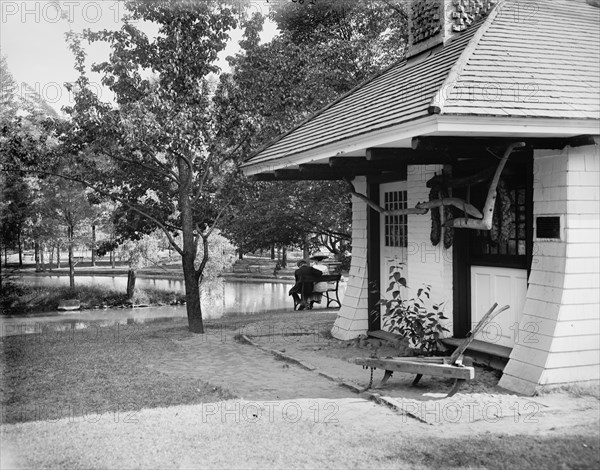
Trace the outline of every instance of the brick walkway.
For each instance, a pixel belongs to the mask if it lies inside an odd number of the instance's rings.
[[[161,351],[161,355],[150,360],[147,367],[169,375],[196,378],[227,389],[241,398],[248,400],[261,400],[307,398],[356,398],[356,394],[315,373],[277,359],[272,355],[253,346],[239,343],[234,340],[234,332],[224,331],[217,336],[202,335],[176,342],[178,346],[174,351]]]

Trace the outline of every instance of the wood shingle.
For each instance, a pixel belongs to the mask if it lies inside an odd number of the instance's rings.
[[[404,60],[356,88],[250,157],[244,166],[271,164],[280,159],[313,152],[325,146],[341,145],[348,139],[427,118],[434,114],[445,116],[486,116],[510,118],[556,118],[600,121],[600,9],[582,0],[504,0],[499,2],[488,17],[477,22],[442,47],[426,52],[427,58],[420,60]]]

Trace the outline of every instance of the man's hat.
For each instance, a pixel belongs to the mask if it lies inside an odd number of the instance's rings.
[[[327,253],[323,252],[316,252],[309,258],[312,260],[318,261],[323,260],[329,258],[329,256]]]

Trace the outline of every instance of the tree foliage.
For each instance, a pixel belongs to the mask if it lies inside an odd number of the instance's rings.
[[[102,196],[119,203],[128,223],[121,225],[121,239],[162,229],[175,249],[181,255],[185,281],[189,326],[191,331],[203,332],[202,316],[199,298],[199,286],[209,255],[208,240],[224,208],[232,197],[239,157],[233,152],[225,152],[218,139],[213,122],[207,76],[217,71],[215,59],[226,43],[229,29],[235,26],[235,17],[230,9],[215,2],[165,1],[126,1],[128,14],[120,31],[85,32],[83,36],[70,35],[69,43],[75,57],[79,78],[71,88],[76,102],[67,110],[71,120],[56,128],[62,144],[61,153],[68,155],[72,164],[61,177],[83,182]],[[116,105],[103,102],[91,91],[83,42],[103,41],[111,46],[111,54],[107,61],[92,66],[92,70],[101,74],[103,83],[114,93]],[[158,26],[158,36],[150,38],[138,26],[141,22],[151,22]]]
[[[0,240],[3,246],[18,249],[20,264],[22,264],[22,247],[24,242],[34,241],[37,246],[50,236],[51,224],[43,207],[43,181],[23,171],[20,162],[30,163],[35,161],[47,145],[48,136],[46,123],[49,118],[54,118],[58,115],[35,91],[25,84],[19,87],[9,70],[6,58],[0,55]]]
[[[328,0],[313,4],[283,3],[274,10],[272,17],[281,31],[270,42],[260,43],[260,33],[264,19],[257,13],[245,23],[244,37],[240,43],[242,52],[228,58],[232,72],[222,75],[214,99],[218,109],[219,129],[227,130],[223,137],[233,148],[244,136],[250,136],[241,150],[246,158],[255,150],[276,138],[375,73],[403,57],[406,40],[406,19],[401,2],[345,0],[339,1]],[[339,243],[350,238],[351,214],[347,190],[342,182],[262,183],[238,198],[227,231],[232,238],[249,249],[269,243],[300,244],[309,232]]]

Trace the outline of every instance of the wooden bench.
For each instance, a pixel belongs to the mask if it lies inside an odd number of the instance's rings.
[[[309,276],[301,279],[301,282],[313,282],[311,283],[327,282],[328,286],[327,290],[321,293],[327,299],[326,308],[329,308],[330,304],[337,303],[337,307],[341,307],[341,303],[339,299],[338,292],[339,283],[341,279],[341,274],[328,274],[318,277]],[[301,303],[294,298],[294,310],[296,310]],[[305,298],[304,292],[301,295],[301,300]]]
[[[463,354],[474,339],[476,334],[483,330],[488,323],[498,314],[510,307],[507,305],[496,310],[497,304],[496,302],[457,348],[450,357],[396,357],[374,358],[355,358],[354,363],[371,369],[371,379],[365,391],[371,388],[373,379],[373,370],[377,368],[385,369],[385,374],[379,386],[384,385],[392,375],[394,371],[417,374],[412,383],[413,386],[417,384],[424,374],[455,379],[454,385],[448,396],[454,395],[463,383],[474,378],[475,374],[471,358],[463,357]]]

